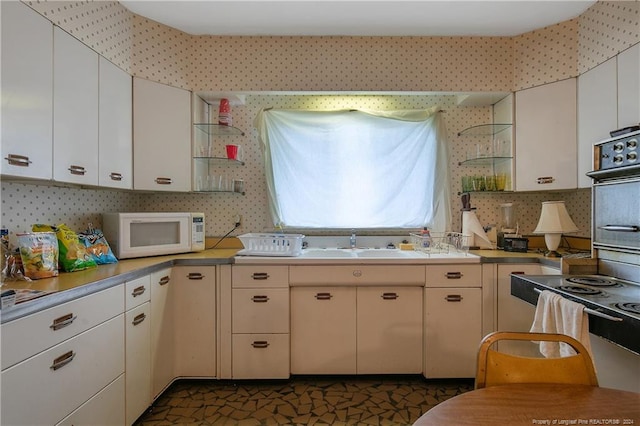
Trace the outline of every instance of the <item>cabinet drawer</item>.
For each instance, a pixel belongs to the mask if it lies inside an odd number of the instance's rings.
[[[117,317],[99,325],[2,372],[1,377],[3,388],[10,391],[1,392],[2,417],[0,423],[10,425],[31,425],[54,424],[58,422],[110,383],[124,372],[124,318],[122,314]],[[64,364],[63,356],[68,356]]]
[[[441,265],[435,266],[427,265],[426,287],[481,287],[482,281],[482,270],[480,265]]]
[[[272,287],[289,287],[288,274],[288,266],[233,266],[232,268],[232,284],[233,288],[249,288]]]
[[[128,310],[137,306],[150,300],[150,276],[145,276],[131,281],[127,281],[125,285],[125,309]]]
[[[123,374],[106,387],[57,425],[58,426],[90,425],[95,424],[97,418],[104,425],[119,425],[130,424],[125,422],[125,378]]]
[[[410,285],[424,286],[425,280],[425,267],[418,265],[344,265],[340,266],[290,266],[290,284],[294,286],[317,285]]]
[[[124,306],[123,287],[119,285],[84,297],[2,325],[2,369],[9,367],[86,330],[98,324],[123,312]]]
[[[233,289],[232,296],[232,333],[289,333],[289,288],[283,288],[281,289]]]
[[[234,334],[232,339],[233,357],[233,361],[232,374],[234,379],[268,379],[289,378],[289,334]]]

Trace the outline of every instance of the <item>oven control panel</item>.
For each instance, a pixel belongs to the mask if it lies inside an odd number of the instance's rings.
[[[638,156],[640,150],[638,146],[640,138],[640,130],[617,137],[609,139],[595,145],[594,148],[594,160],[595,170],[603,170],[622,167],[635,165],[640,163]]]

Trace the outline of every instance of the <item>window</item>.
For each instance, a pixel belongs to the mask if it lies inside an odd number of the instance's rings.
[[[440,231],[448,230],[450,219],[448,165],[446,145],[440,136],[439,115],[435,108],[427,111],[372,112],[359,110],[321,111],[267,110],[260,113],[256,122],[264,147],[265,167],[271,212],[275,226],[285,228],[382,229],[430,227]]]

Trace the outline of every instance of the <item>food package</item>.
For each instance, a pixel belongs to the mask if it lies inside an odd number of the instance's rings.
[[[16,235],[18,243],[25,276],[32,279],[40,279],[58,276],[58,257],[59,253],[58,246],[58,241],[55,232],[35,232],[33,233],[20,233]]]
[[[111,250],[109,245],[101,230],[93,228],[91,224],[89,224],[89,228],[84,232],[79,233],[78,236],[80,240],[85,246],[88,253],[91,257],[98,265],[103,264],[118,263],[117,259]]]
[[[55,227],[48,225],[36,224],[32,226],[32,231],[53,231],[57,235],[59,250],[59,262],[63,271],[70,272],[82,270],[97,266],[96,263],[88,253],[84,245],[80,241],[77,234],[67,226],[65,224],[61,224]]]

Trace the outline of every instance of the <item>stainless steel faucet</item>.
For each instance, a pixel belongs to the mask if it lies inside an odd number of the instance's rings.
[[[356,234],[355,229],[352,229],[351,232],[350,241],[350,245],[351,249],[355,249],[356,247]]]

